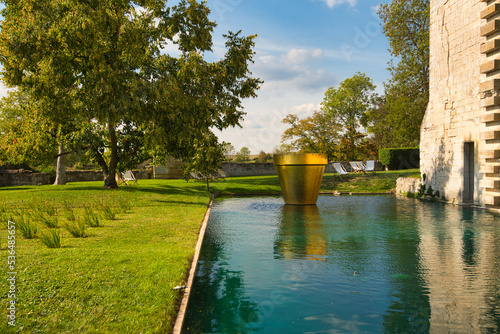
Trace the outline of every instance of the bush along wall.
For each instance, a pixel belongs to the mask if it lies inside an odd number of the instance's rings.
[[[384,149],[379,149],[379,159],[382,164],[386,166],[386,169],[391,170],[400,170],[405,169],[420,168],[420,163],[419,148],[388,148]]]

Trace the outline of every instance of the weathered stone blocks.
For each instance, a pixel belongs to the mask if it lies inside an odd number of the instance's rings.
[[[481,26],[480,31],[480,35],[484,37],[490,36],[491,35],[499,31],[500,31],[500,20],[494,20],[492,21],[487,23]]]

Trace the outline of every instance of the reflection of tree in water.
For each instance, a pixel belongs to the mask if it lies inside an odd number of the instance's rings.
[[[259,330],[260,318],[259,305],[245,297],[244,285],[242,272],[228,270],[225,261],[226,257],[224,253],[224,238],[217,236],[217,221],[212,221],[208,226],[198,265],[195,281],[191,294],[182,333],[248,333]],[[219,259],[213,262],[209,259]]]

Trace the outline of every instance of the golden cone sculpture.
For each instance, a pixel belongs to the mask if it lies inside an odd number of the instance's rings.
[[[277,171],[285,203],[291,205],[315,205],[317,201],[318,195],[324,172],[325,167],[328,163],[328,155],[320,153],[296,153],[292,154],[275,154],[273,158]]]

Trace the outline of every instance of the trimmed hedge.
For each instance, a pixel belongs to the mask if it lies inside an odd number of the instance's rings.
[[[382,164],[386,166],[387,169],[392,170],[400,170],[405,169],[420,168],[420,163],[419,148],[389,148],[385,149],[379,149],[379,159]]]

